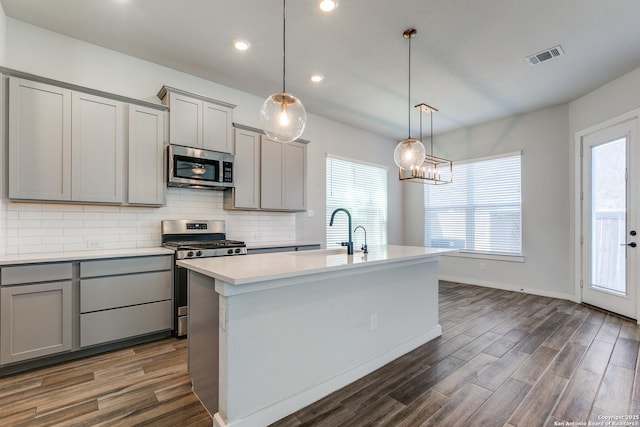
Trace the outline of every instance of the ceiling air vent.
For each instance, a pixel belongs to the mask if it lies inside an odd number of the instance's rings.
[[[546,50],[527,57],[526,60],[530,65],[535,65],[539,63],[547,61],[558,57],[564,55],[564,51],[562,49],[560,45],[559,45]]]

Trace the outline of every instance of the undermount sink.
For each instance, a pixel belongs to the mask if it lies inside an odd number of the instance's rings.
[[[347,248],[336,248],[334,249],[312,250],[292,252],[291,255],[298,256],[320,256],[343,255],[347,255]],[[354,254],[361,253],[363,252],[360,250],[354,250]]]

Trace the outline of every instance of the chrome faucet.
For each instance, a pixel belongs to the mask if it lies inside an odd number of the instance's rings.
[[[345,212],[348,217],[348,242],[340,242],[341,246],[347,246],[347,255],[353,255],[353,251],[352,228],[352,219],[351,215],[347,209],[341,208],[337,208],[332,213],[329,226],[333,226],[334,218],[337,212],[341,211]]]
[[[365,237],[365,241],[361,248],[362,251],[363,249],[364,254],[366,254],[368,253],[367,240],[367,235],[366,230],[364,226],[358,225],[360,226],[354,227],[356,228],[352,231],[355,233],[357,229],[361,228],[364,232]]]

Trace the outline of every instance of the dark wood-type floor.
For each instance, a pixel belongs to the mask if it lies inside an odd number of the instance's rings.
[[[358,381],[274,424],[278,427],[312,426],[316,427],[361,426],[489,426],[553,426],[556,421],[600,421],[599,416],[640,415],[640,376],[638,372],[639,327],[635,323],[566,301],[452,283],[442,282],[440,288],[440,319],[443,329],[443,336],[422,346]],[[190,390],[190,378],[186,370],[186,340],[167,339],[0,379],[0,425],[153,426],[212,426],[212,421]],[[637,417],[632,425],[640,426]]]

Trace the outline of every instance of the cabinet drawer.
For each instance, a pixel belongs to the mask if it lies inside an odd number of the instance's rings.
[[[171,299],[171,271],[166,271],[122,276],[82,279],[80,283],[80,309],[81,313],[159,301]]]
[[[0,283],[3,285],[11,285],[28,283],[52,281],[67,280],[72,278],[72,265],[69,261],[64,263],[33,264],[3,267],[0,270]]]
[[[84,314],[80,315],[80,346],[84,347],[142,335],[171,329],[172,323],[171,300],[154,303]]]
[[[81,278],[104,276],[122,274],[145,272],[154,271],[170,270],[172,266],[173,260],[171,255],[164,255],[162,256],[139,257],[89,261],[82,261],[80,264],[80,272]]]

